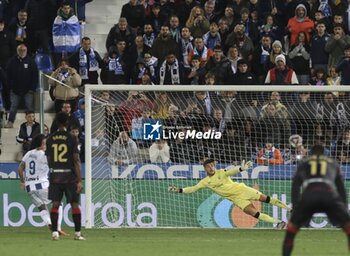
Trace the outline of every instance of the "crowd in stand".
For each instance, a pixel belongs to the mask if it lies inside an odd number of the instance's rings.
[[[0,76],[3,104],[10,114],[6,128],[12,128],[18,106],[23,100],[30,116],[33,110],[33,94],[37,85],[37,67],[32,57],[38,54],[51,54],[57,69],[51,74],[56,80],[50,80],[50,94],[55,103],[55,112],[65,111],[67,103],[72,117],[75,112],[73,129],[78,130],[83,145],[84,139],[84,112],[79,100],[79,93],[87,83],[98,84],[100,79],[104,84],[181,85],[292,85],[337,86],[350,84],[350,1],[342,0],[172,0],[130,0],[123,5],[117,24],[110,28],[106,41],[106,54],[95,51],[89,38],[81,35],[80,24],[85,22],[84,7],[88,0],[62,1],[27,0],[23,1],[10,1],[9,7],[1,2],[0,11],[11,9],[12,17],[8,11],[3,11],[0,21]],[[308,145],[316,142],[325,144],[330,152],[344,163],[350,162],[348,125],[349,101],[347,94],[335,93],[313,94],[307,93],[281,94],[277,92],[267,93],[205,92],[199,91],[194,93],[145,93],[131,92],[117,97],[117,101],[110,100],[106,94],[106,101],[110,103],[106,108],[106,131],[95,131],[94,145],[98,146],[101,139],[107,137],[105,142],[111,161],[117,164],[122,164],[133,160],[135,147],[149,147],[149,159],[153,162],[183,161],[198,162],[213,156],[221,161],[236,162],[246,158],[255,158],[257,162],[270,164],[295,163],[298,156],[306,154]],[[182,123],[203,131],[213,129],[221,131],[224,135],[220,142],[227,150],[203,140],[195,142],[176,140],[169,142],[159,141],[153,145],[143,144],[135,127],[139,127],[142,118],[158,118],[169,124]],[[292,134],[297,134],[300,142],[291,148],[289,139]],[[130,153],[124,146],[130,144]],[[117,157],[122,150],[125,156]]]

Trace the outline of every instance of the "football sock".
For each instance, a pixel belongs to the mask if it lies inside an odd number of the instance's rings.
[[[72,210],[73,220],[75,228],[75,232],[79,232],[81,229],[81,213],[80,208],[73,208]]]
[[[47,226],[50,225],[51,225],[51,220],[50,215],[48,211],[49,210],[44,209],[46,210],[42,210],[41,213],[41,217]]]
[[[50,212],[51,221],[52,229],[53,233],[54,231],[58,231],[57,228],[58,214],[58,210],[59,212],[58,208],[51,208],[51,214]]]
[[[278,221],[272,217],[266,214],[262,213],[260,213],[258,217],[258,219],[263,221],[271,223],[276,224]]]
[[[291,209],[285,204],[281,201],[275,198],[272,198],[271,196],[270,201],[269,203],[271,204],[279,207],[282,208],[289,210]]]
[[[288,224],[287,231],[283,245],[283,256],[287,256],[291,255],[292,249],[293,251],[294,239],[298,231],[298,229],[294,227],[290,227]]]
[[[58,231],[61,231],[61,226],[63,218],[63,208],[62,204],[61,204],[58,209],[58,220],[57,227]]]

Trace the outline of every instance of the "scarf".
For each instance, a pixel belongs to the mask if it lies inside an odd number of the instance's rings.
[[[270,55],[270,52],[266,50],[265,50],[263,46],[261,46],[262,54],[261,52],[260,60],[260,64],[264,64]],[[270,50],[269,48],[268,50]]]
[[[122,65],[120,61],[120,57],[116,58],[117,59],[113,58],[109,58],[109,60],[108,67],[109,71],[114,71],[114,74],[117,75],[124,75],[124,73]]]
[[[274,155],[275,147],[274,148],[273,146],[271,150],[264,149],[263,157],[266,159],[274,159]]]
[[[189,68],[190,66],[189,62],[188,61],[188,56],[189,52],[193,50],[193,46],[190,40],[192,39],[190,39],[187,43],[185,40],[181,39],[182,52],[183,60],[184,67]]]
[[[324,17],[328,17],[332,16],[332,12],[330,7],[328,3],[328,0],[319,0],[320,5],[319,6],[318,10],[322,12],[324,16]]]
[[[26,31],[26,27],[24,24],[23,26],[19,24],[17,24],[16,36],[15,37],[16,41],[23,42],[27,37]]]
[[[153,33],[151,33],[148,37],[145,33],[143,36],[145,46],[146,45],[150,47],[152,47],[153,43],[155,39],[155,34]]]
[[[155,77],[156,73],[156,68],[158,64],[158,59],[156,57],[152,56],[150,60],[147,62],[145,62],[146,67],[148,67],[150,71],[151,76],[154,77]]]
[[[69,75],[69,72],[67,71],[63,72],[59,72],[58,76],[58,80],[61,82],[65,82],[67,79]]]
[[[208,50],[206,46],[204,46],[202,53],[203,54],[199,54],[199,53],[197,49],[198,48],[194,48],[194,55],[199,55],[202,62],[203,60],[204,62],[208,60],[207,59]]]
[[[171,80],[173,85],[177,85],[180,84],[179,67],[178,60],[176,59],[175,61],[170,67]],[[164,83],[165,76],[166,72],[167,65],[166,61],[164,61],[160,69],[160,85],[163,85]]]
[[[89,70],[88,69],[87,56],[83,48],[80,48],[79,53],[79,72],[80,74],[82,79],[88,79],[88,71],[97,71],[99,69],[99,65],[95,57],[95,54],[93,48],[90,48],[89,59]]]

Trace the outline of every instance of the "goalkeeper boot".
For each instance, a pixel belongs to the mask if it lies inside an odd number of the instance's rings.
[[[81,234],[80,232],[75,232],[74,240],[86,240]]]
[[[54,231],[53,233],[52,231],[52,240],[55,241],[59,240],[59,235],[58,231]]]
[[[277,223],[276,228],[276,229],[280,229],[281,230],[286,228],[287,227],[287,223],[283,221],[281,221]]]

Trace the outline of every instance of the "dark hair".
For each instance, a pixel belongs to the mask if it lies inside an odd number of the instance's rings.
[[[350,45],[349,44],[344,47],[344,51],[349,50],[350,50]]]
[[[55,120],[58,126],[66,126],[68,123],[69,115],[67,113],[63,112],[60,112],[56,114]]]
[[[47,137],[43,134],[39,134],[33,138],[30,145],[30,150],[31,150],[41,147],[42,143],[42,141]]]
[[[323,155],[324,153],[324,146],[320,145],[314,145],[311,149],[310,151],[311,155]]]
[[[35,114],[35,112],[31,110],[29,110],[25,112],[25,116],[29,115],[30,114]]]
[[[205,166],[210,163],[215,162],[215,160],[213,159],[208,159],[203,162],[203,166]]]

